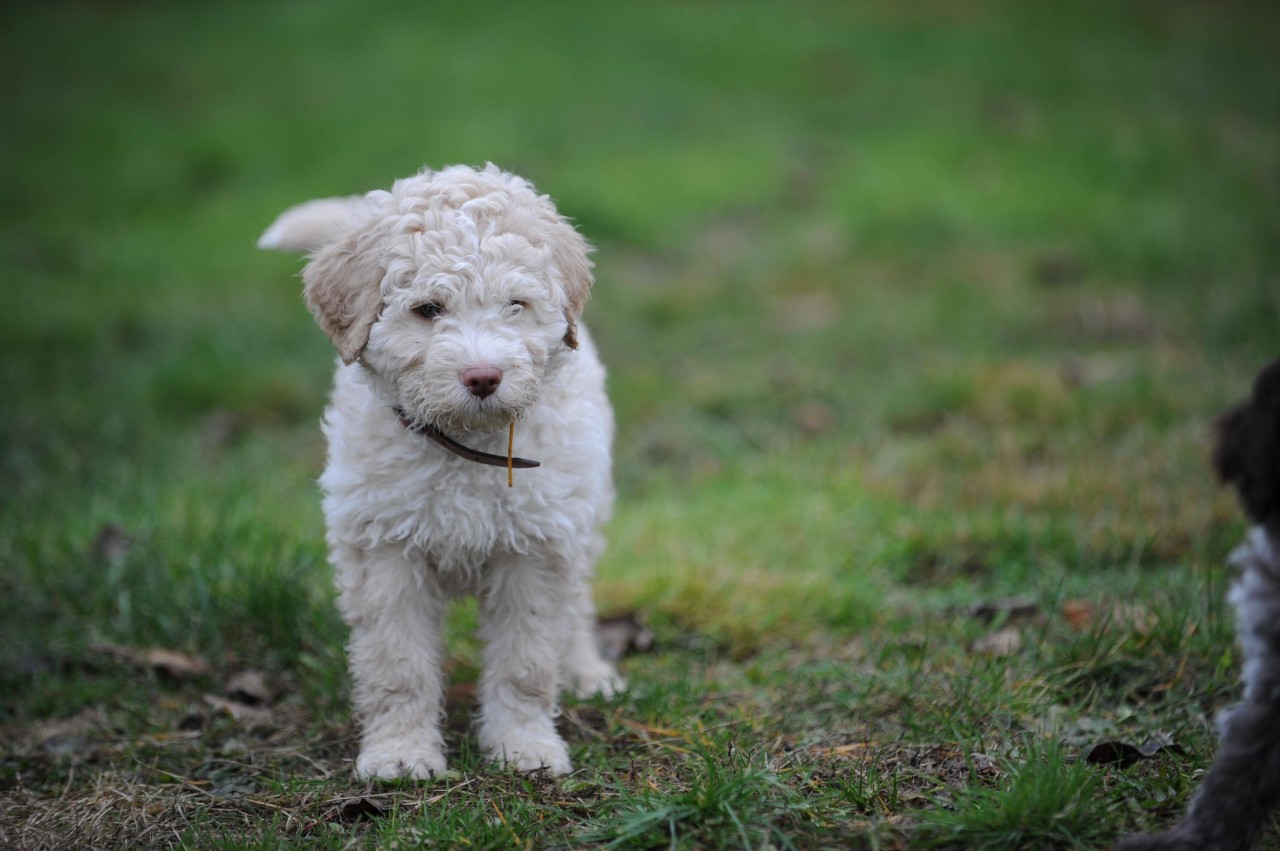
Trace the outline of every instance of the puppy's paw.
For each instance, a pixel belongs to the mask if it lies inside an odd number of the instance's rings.
[[[583,699],[598,695],[607,699],[612,698],[627,688],[626,680],[610,665],[603,661],[587,669],[570,674],[570,688],[575,697]]]
[[[544,771],[553,776],[561,776],[572,772],[567,746],[555,735],[535,734],[523,735],[513,732],[509,732],[487,749],[492,761],[499,765],[521,772]]]
[[[417,780],[426,780],[443,775],[446,770],[446,760],[438,748],[426,747],[416,743],[405,743],[388,742],[362,747],[356,762],[356,775],[362,779],[382,779],[389,780],[401,778]]]

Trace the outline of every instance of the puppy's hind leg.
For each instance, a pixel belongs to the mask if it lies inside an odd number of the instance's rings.
[[[442,625],[446,600],[432,573],[405,557],[400,546],[371,549],[337,546],[333,553],[340,610],[351,628],[348,651],[355,707],[363,729],[355,773],[362,778],[428,778],[445,773],[446,761],[440,728],[443,711],[443,668]]]
[[[578,580],[574,595],[575,605],[562,661],[565,682],[577,697],[584,698],[598,694],[609,699],[626,688],[626,682],[613,666],[602,657],[596,635],[597,618],[589,584],[585,577]]]

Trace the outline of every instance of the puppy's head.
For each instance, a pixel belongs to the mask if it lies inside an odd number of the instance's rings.
[[[1216,422],[1216,444],[1213,456],[1213,465],[1221,481],[1234,487],[1247,513],[1254,522],[1264,526],[1274,533],[1280,533],[1280,359],[1263,368],[1255,381],[1251,396],[1222,414]]]
[[[458,165],[438,172],[425,171],[349,203],[346,217],[335,216],[331,229],[311,241],[318,246],[303,273],[305,301],[346,364],[359,360],[377,379],[381,390],[410,417],[452,431],[493,431],[506,425],[536,401],[564,351],[577,348],[577,324],[592,287],[590,247],[546,197],[538,195],[531,184],[490,164],[481,171]]]

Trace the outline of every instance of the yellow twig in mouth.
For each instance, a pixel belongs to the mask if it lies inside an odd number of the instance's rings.
[[[514,432],[514,420],[510,423],[507,459],[508,487],[513,487],[513,454]]]

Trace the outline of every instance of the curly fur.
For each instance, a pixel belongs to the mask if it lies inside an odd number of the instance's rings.
[[[1218,421],[1214,465],[1220,479],[1235,488],[1246,512],[1254,524],[1243,544],[1232,554],[1231,563],[1240,573],[1228,596],[1237,615],[1237,634],[1244,658],[1242,677],[1245,688],[1242,702],[1222,713],[1219,720],[1222,745],[1183,822],[1164,834],[1128,838],[1117,846],[1118,851],[1246,851],[1280,797],[1280,364],[1279,360],[1266,367],[1257,378],[1250,398],[1226,412]]]
[[[569,755],[552,721],[562,683],[582,694],[615,691],[622,682],[596,649],[589,577],[604,544],[601,528],[612,508],[610,447],[614,428],[601,363],[580,318],[592,285],[589,245],[527,181],[490,165],[480,170],[457,166],[435,172],[427,170],[360,198],[313,201],[285,212],[262,237],[263,246],[313,252],[303,273],[305,301],[341,356],[323,426],[330,452],[320,483],[340,609],[351,630],[348,652],[362,737],[356,771],[361,777],[428,777],[446,770],[445,748],[440,729],[443,700],[443,621],[447,601],[462,593],[479,597],[484,669],[478,686],[480,742],[492,760],[523,770],[570,771]],[[505,472],[461,459],[403,427],[396,408],[479,450],[505,455],[508,425],[515,421],[516,453],[542,462],[508,489]],[[475,366],[498,368],[502,378],[493,395],[481,397],[467,388],[460,373]]]

